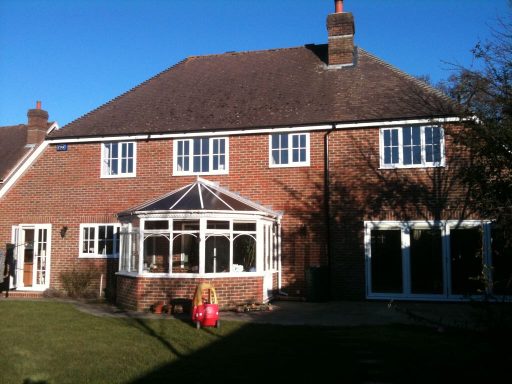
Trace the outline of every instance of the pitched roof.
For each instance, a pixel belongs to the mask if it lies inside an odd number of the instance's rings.
[[[32,148],[26,146],[27,134],[27,126],[23,124],[12,126],[4,126],[0,127],[0,183],[4,181],[11,172],[28,153],[32,151]]]
[[[62,128],[51,133],[48,138],[77,137],[147,133],[199,132],[209,130],[240,129],[386,120],[410,118],[428,118],[454,115],[455,110],[448,98],[432,88],[389,65],[362,49],[357,49],[356,65],[334,69],[326,65],[327,45],[309,45],[303,47],[191,57],[168,69]]]
[[[195,182],[178,189],[120,213],[120,216],[133,214],[163,212],[181,212],[188,211],[213,212],[217,211],[228,212],[236,212],[259,213],[276,217],[280,214],[240,196],[232,192],[204,179],[198,178]]]

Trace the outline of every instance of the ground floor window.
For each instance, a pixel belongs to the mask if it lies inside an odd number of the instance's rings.
[[[119,224],[80,224],[80,257],[102,258],[109,257],[117,257],[119,254]]]
[[[183,274],[240,274],[273,270],[277,269],[277,225],[273,220],[253,219],[249,217],[227,218],[210,217],[206,218],[141,218],[136,229],[130,224],[124,225],[121,231],[121,249],[120,272],[135,272],[141,274],[160,274],[185,276]]]
[[[365,239],[367,290],[367,297],[413,297],[418,298],[467,297],[489,293],[506,292],[506,282],[512,275],[512,255],[498,232],[494,233],[490,222],[474,221],[463,221],[423,222],[416,221],[407,223],[399,222],[365,222]]]

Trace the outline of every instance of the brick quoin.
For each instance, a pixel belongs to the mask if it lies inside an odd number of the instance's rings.
[[[20,224],[52,224],[51,239],[51,288],[62,289],[60,273],[73,269],[92,269],[98,273],[93,282],[96,289],[103,274],[104,286],[117,291],[117,301],[128,308],[145,309],[158,298],[167,299],[176,294],[190,295],[198,280],[126,278],[114,275],[118,267],[116,259],[79,259],[79,226],[83,223],[117,223],[117,213],[196,181],[196,176],[172,176],[173,142],[169,139],[137,140],[136,178],[100,178],[101,143],[68,143],[68,151],[60,152],[51,144],[0,201],[0,243],[4,244],[11,241],[12,226]],[[448,133],[446,137],[447,167],[439,168],[389,170],[379,168],[379,127],[339,130],[329,133],[329,190],[331,209],[330,225],[331,253],[331,288],[333,298],[362,299],[365,293],[363,226],[364,220],[387,220],[439,218],[459,218],[458,208],[463,191],[462,185],[452,180],[462,158]],[[229,137],[229,175],[203,176],[242,196],[274,210],[283,212],[282,225],[282,290],[292,296],[305,296],[305,271],[309,266],[327,265],[326,241],[327,221],[324,208],[324,138],[327,131],[310,132],[310,167],[269,168],[269,134],[235,135]],[[219,292],[223,306],[238,300],[244,301],[261,297],[262,278],[212,279],[220,285]],[[415,196],[416,200],[407,194],[406,184],[418,185],[425,190],[424,196]],[[441,193],[445,202],[439,213],[434,208]],[[440,191],[434,181],[439,179],[446,183]],[[63,225],[69,228],[63,238],[60,232]]]

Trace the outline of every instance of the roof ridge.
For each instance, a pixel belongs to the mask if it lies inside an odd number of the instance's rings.
[[[258,54],[270,52],[293,50],[304,48],[307,46],[316,45],[314,44],[306,44],[301,46],[289,47],[278,48],[262,49],[255,50],[237,51],[227,51],[223,53],[218,53],[202,55],[193,55],[188,57],[188,59],[206,59],[211,57],[230,56],[235,56],[249,54]]]
[[[183,59],[171,66],[165,69],[153,76],[147,79],[141,83],[133,87],[119,95],[102,104],[96,108],[73,120],[58,130],[59,132],[68,126],[76,122],[85,118],[95,112],[101,109],[118,100],[124,96],[140,88],[155,79],[174,69],[175,68],[180,65],[183,64],[191,58],[188,57]]]
[[[376,61],[383,65],[394,72],[398,75],[408,80],[413,82],[419,86],[423,89],[440,97],[451,103],[455,103],[456,102],[446,94],[440,90],[429,84],[413,76],[393,65],[385,61],[366,50],[362,48],[358,47],[357,49],[371,58]]]

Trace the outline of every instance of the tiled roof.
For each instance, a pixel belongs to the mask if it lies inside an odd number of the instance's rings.
[[[24,156],[26,156],[32,149],[26,146],[27,132],[27,126],[21,123],[20,125],[0,127],[0,182],[2,182],[16,166]]]
[[[196,211],[209,212],[219,211],[228,212],[248,212],[252,213],[256,212],[275,217],[279,216],[279,213],[274,212],[269,209],[240,196],[230,191],[204,179],[198,178],[195,182],[178,189],[132,208],[119,214],[120,216],[141,213],[172,212]]]
[[[326,66],[327,45],[309,45],[304,47],[192,57],[179,63],[49,135],[50,138],[183,132],[323,124],[450,116],[455,114],[454,108],[448,98],[434,89],[389,65],[362,49],[357,49],[356,65],[334,69]]]

